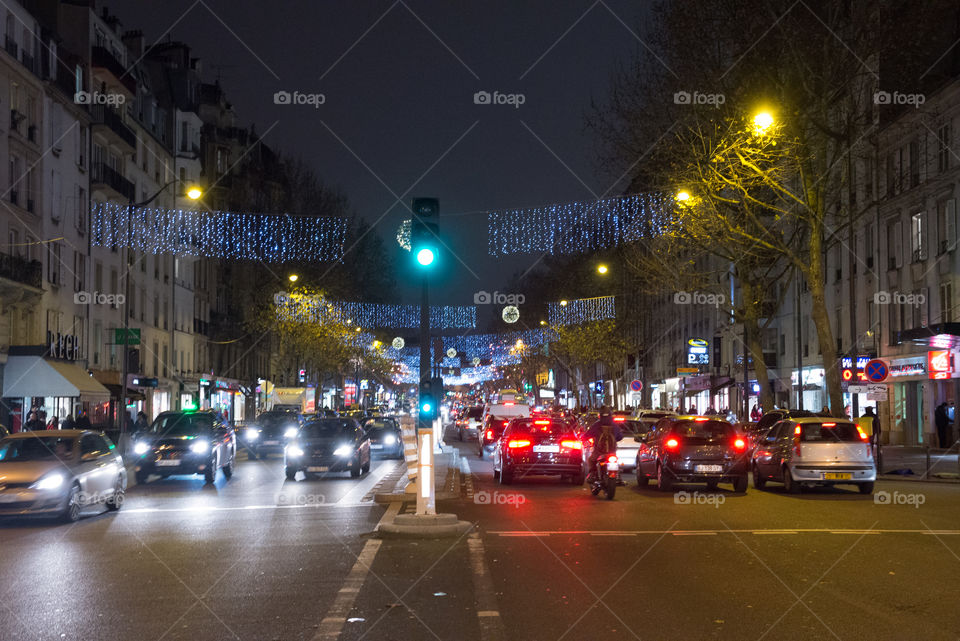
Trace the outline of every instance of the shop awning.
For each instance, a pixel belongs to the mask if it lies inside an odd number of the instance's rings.
[[[69,363],[51,360],[38,356],[10,356],[4,368],[2,397],[22,398],[29,397],[80,397],[88,399],[105,401],[109,399],[109,391],[79,366]]]

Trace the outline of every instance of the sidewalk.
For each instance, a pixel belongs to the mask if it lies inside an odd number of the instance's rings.
[[[882,447],[882,469],[881,478],[885,480],[904,480],[949,482],[960,483],[960,466],[958,466],[958,457],[957,452],[939,449],[909,446],[895,446],[887,445]],[[908,470],[913,473],[904,473]]]

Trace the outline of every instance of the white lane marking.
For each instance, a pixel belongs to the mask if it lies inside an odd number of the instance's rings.
[[[382,539],[368,539],[350,572],[346,578],[327,614],[320,623],[317,633],[314,637],[314,641],[334,641],[339,638],[351,609],[368,574],[378,551],[382,543]],[[392,521],[395,517],[399,509],[399,503],[393,503],[388,508],[381,519],[380,523]]]
[[[481,633],[480,637],[481,641],[501,641],[506,639],[505,629],[499,613],[496,595],[491,577],[486,564],[483,543],[479,533],[473,532],[468,537],[468,544],[477,611],[477,615]]]
[[[767,531],[755,531],[751,533],[758,535],[778,535],[782,534],[791,535],[795,535],[799,533],[796,531],[788,531],[771,530]]]
[[[713,536],[718,533],[715,531],[675,531],[670,533],[675,536]]]
[[[474,477],[471,471],[469,463],[466,457],[461,457],[461,468],[465,482],[466,497],[472,500],[474,497]]]
[[[786,530],[768,530],[746,529],[702,530],[681,531],[675,530],[596,531],[583,530],[525,531],[490,531],[489,534],[504,537],[538,537],[583,535],[600,536],[629,536],[670,534],[679,536],[688,535],[703,535],[733,533],[764,534],[815,534],[819,533],[842,534],[909,534],[960,535],[960,530],[885,529],[869,530],[817,528]]]
[[[337,504],[344,503],[353,503],[358,502],[366,495],[368,491],[388,474],[393,471],[394,466],[386,464],[381,464],[366,474],[365,478],[336,502]]]
[[[323,503],[313,504],[281,505],[277,504],[237,506],[199,506],[180,508],[129,508],[121,510],[120,514],[137,514],[178,512],[185,513],[202,513],[222,511],[255,510],[294,510],[301,509],[336,508],[375,507],[369,503],[354,503],[350,504],[334,503],[329,504]]]

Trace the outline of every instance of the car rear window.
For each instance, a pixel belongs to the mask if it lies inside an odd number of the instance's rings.
[[[469,418],[478,419],[482,418],[483,412],[483,407],[473,407],[468,409],[466,413],[466,417]]]
[[[643,434],[649,431],[651,426],[649,424],[645,424],[638,420],[626,420],[618,423],[625,434],[635,435],[638,434]]]
[[[511,434],[547,434],[553,436],[558,436],[571,433],[570,427],[563,422],[543,419],[541,420],[515,421],[511,427]]]
[[[852,423],[839,422],[835,423],[810,423],[800,425],[801,429],[801,442],[825,442],[829,443],[842,442],[860,442],[861,438],[856,426]]]
[[[735,430],[732,425],[724,421],[716,420],[696,421],[692,420],[676,422],[671,432],[674,436],[680,436],[692,440],[702,440],[706,441],[721,438],[733,437],[735,434]]]

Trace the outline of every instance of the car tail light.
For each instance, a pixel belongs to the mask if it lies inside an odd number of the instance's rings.
[[[512,449],[516,449],[525,448],[531,446],[531,441],[526,439],[517,439],[508,441],[508,448]]]
[[[493,440],[494,436],[493,430],[492,429],[488,429],[485,433],[485,440]]]
[[[742,451],[746,450],[746,443],[743,438],[738,438],[734,440],[733,446],[735,450]]]
[[[614,417],[613,420],[615,422],[624,422],[626,419],[626,417],[625,417],[619,416],[621,417]]]
[[[795,456],[799,458],[801,455],[801,437],[802,431],[801,426],[797,425],[795,428],[794,439],[794,452]]]
[[[705,422],[709,420],[709,418],[705,417],[698,417],[694,419],[696,423],[697,422]]]
[[[533,422],[537,425],[549,425],[551,421],[547,420],[537,420]]]
[[[507,427],[509,421],[503,421],[502,423],[503,427]]]
[[[821,424],[824,427],[835,427],[837,423],[833,422],[826,422]]]
[[[867,441],[869,437],[868,436],[859,426],[857,426],[857,430],[861,440],[863,441]]]
[[[583,445],[581,441],[577,440],[569,439],[571,440],[562,440],[560,445],[564,448],[578,450],[583,450]]]
[[[618,458],[616,454],[609,454],[606,459],[608,463],[616,463],[618,462]]]
[[[506,406],[513,406],[514,404],[514,402],[504,402],[503,404]]]
[[[679,447],[679,443],[678,439],[674,438],[669,438],[665,443],[665,447],[669,450],[677,450]]]

